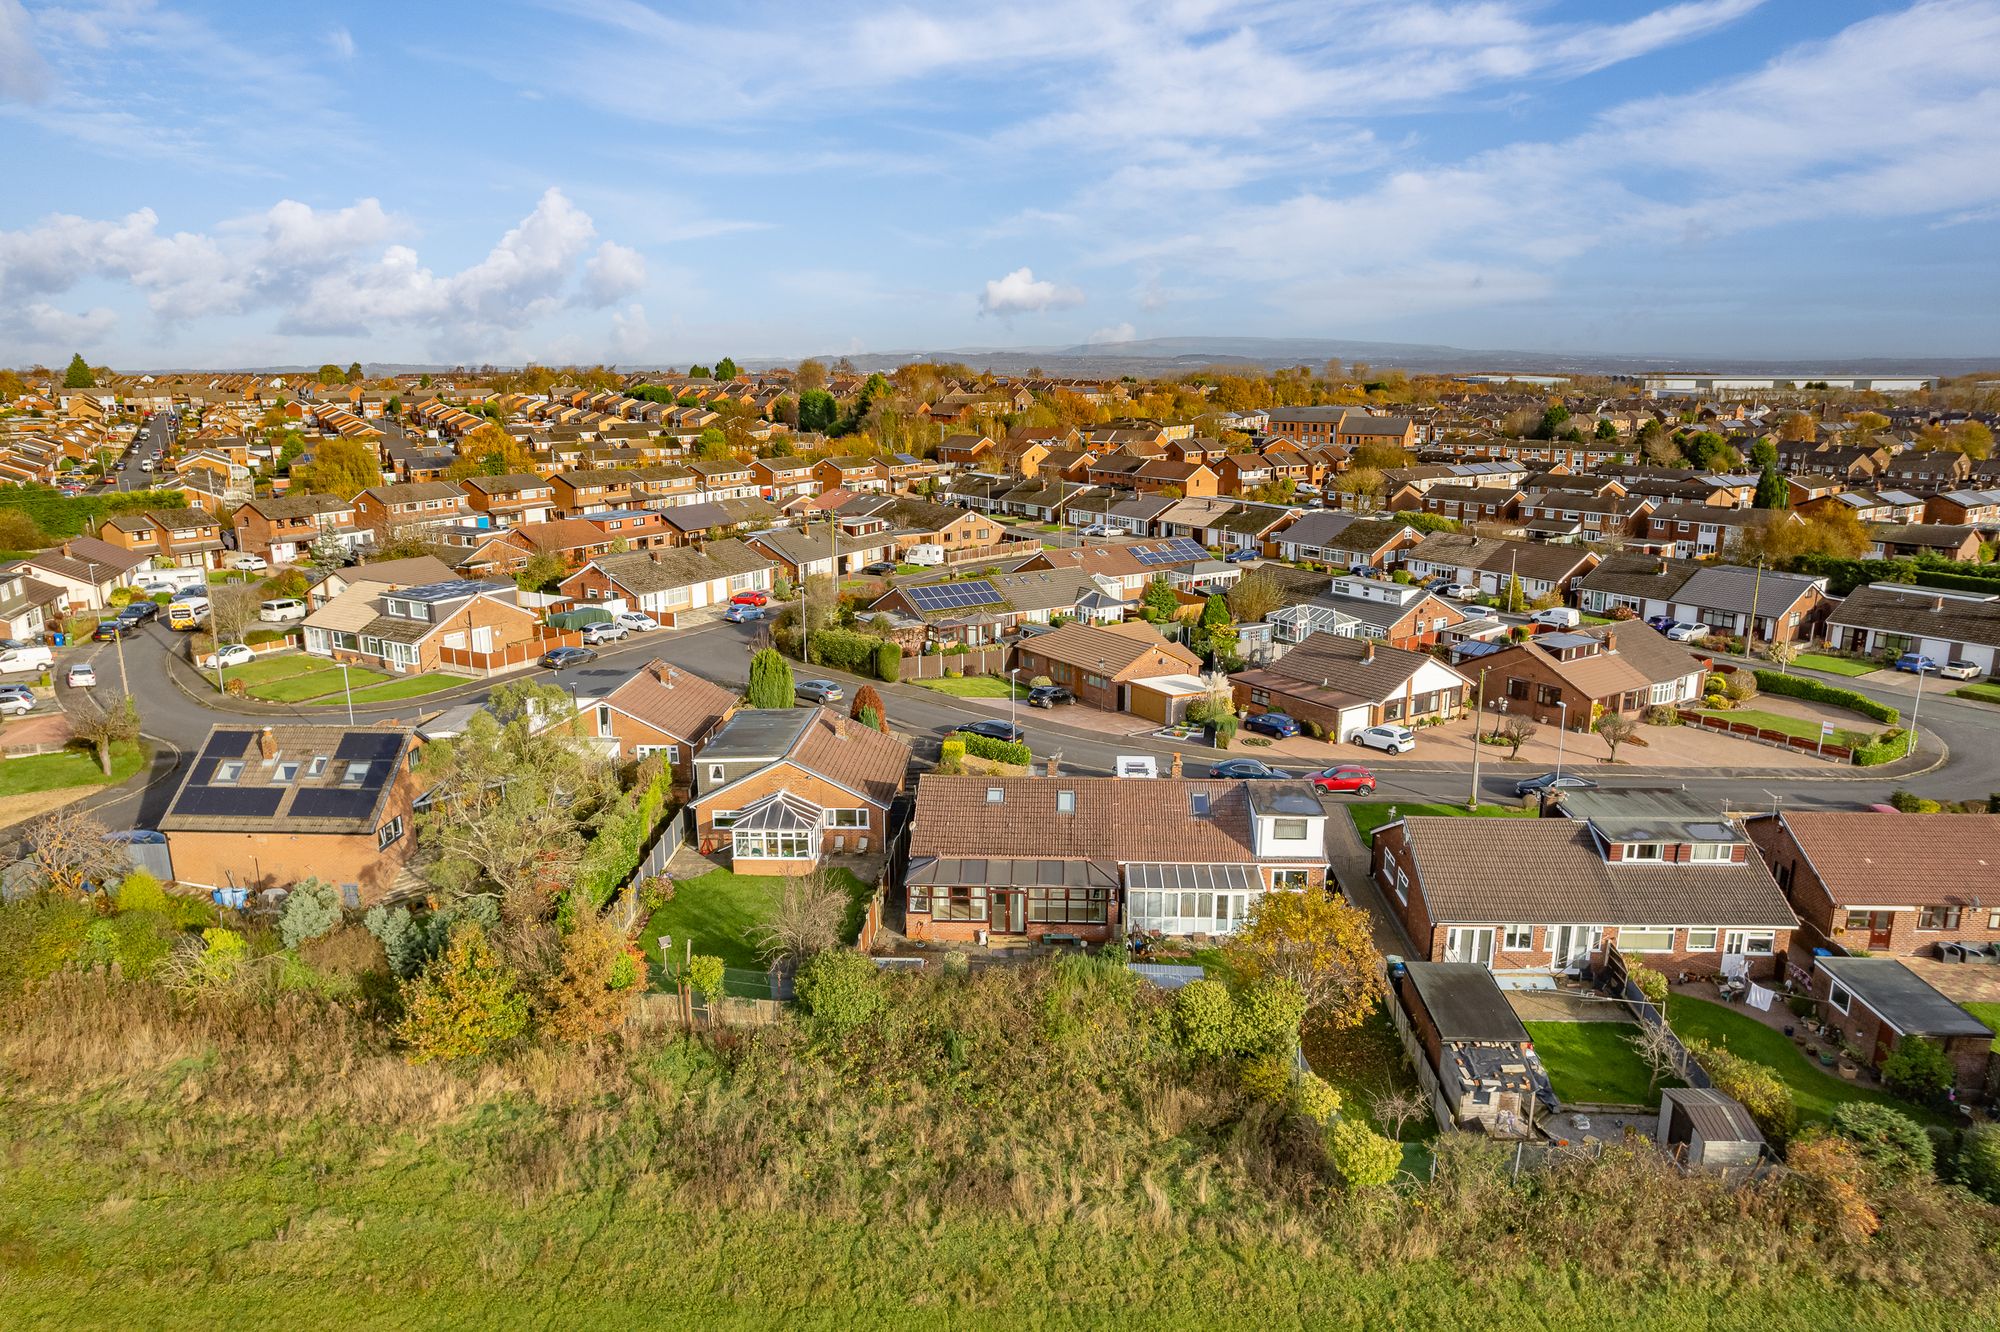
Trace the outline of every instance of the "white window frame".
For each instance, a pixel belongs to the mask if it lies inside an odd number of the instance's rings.
[[[1619,927],[1617,944],[1621,952],[1652,954],[1673,952],[1677,934],[1675,927],[1656,925],[1624,925]],[[1632,940],[1634,933],[1642,937],[1652,936],[1644,946]],[[1664,945],[1658,945],[1655,941],[1659,935],[1664,935]]]
[[[1713,952],[1717,950],[1720,940],[1720,931],[1714,927],[1702,928],[1689,927],[1686,935],[1685,948],[1686,952]]]
[[[1502,926],[1502,950],[1508,952],[1524,952],[1533,951],[1533,937],[1534,927],[1530,925],[1510,925]]]
[[[1694,843],[1689,845],[1689,858],[1691,863],[1729,863],[1733,858],[1733,845],[1725,843]]]
[[[871,826],[869,809],[865,807],[857,808],[828,808],[823,811],[822,824],[823,828],[849,830],[854,829],[867,830]]]
[[[1665,861],[1664,848],[1661,843],[1633,843],[1626,844],[1622,859],[1626,861],[1654,863]]]
[[[378,830],[378,850],[384,850],[403,837],[405,830],[405,821],[402,815],[397,815],[382,825]]]
[[[678,763],[678,745],[634,745],[634,758],[641,761],[658,754],[664,754],[670,765]]]
[[[1850,1013],[1853,999],[1852,992],[1838,981],[1830,979],[1830,987],[1828,1002],[1844,1015]]]
[[[717,809],[710,812],[710,827],[718,832],[731,829],[742,811],[734,809],[726,810]]]
[[[1752,957],[1766,957],[1774,955],[1776,930],[1765,930],[1736,929],[1726,931],[1724,937],[1724,955],[1736,955]],[[1770,944],[1761,949],[1754,949],[1749,946],[1754,939],[1768,939]]]
[[[1447,927],[1444,961],[1451,962],[1472,962],[1490,967],[1497,953],[1498,932],[1494,926],[1475,926],[1471,927]],[[1482,942],[1484,955],[1480,956]]]

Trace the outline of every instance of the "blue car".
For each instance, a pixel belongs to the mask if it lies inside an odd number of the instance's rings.
[[[1241,564],[1253,562],[1261,557],[1261,552],[1253,549],[1245,549],[1232,552],[1224,557],[1226,562]]]
[[[1916,673],[1936,673],[1939,669],[1939,663],[1925,654],[1911,652],[1900,655],[1894,663],[1894,670]]]
[[[722,619],[730,623],[741,623],[757,621],[763,619],[764,611],[761,607],[740,603],[730,604]]]
[[[1279,739],[1294,737],[1301,732],[1296,721],[1284,713],[1267,712],[1246,718],[1242,724],[1243,730],[1259,732]]]

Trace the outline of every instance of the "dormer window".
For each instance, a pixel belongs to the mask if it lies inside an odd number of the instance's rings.
[[[1689,858],[1692,862],[1703,863],[1725,863],[1733,860],[1733,845],[1725,843],[1696,843],[1689,846]]]
[[[1273,820],[1272,826],[1274,839],[1285,841],[1304,841],[1308,834],[1308,821],[1304,818],[1278,818]]]
[[[1623,859],[1630,861],[1659,861],[1663,859],[1663,846],[1658,843],[1637,843],[1625,845]]]

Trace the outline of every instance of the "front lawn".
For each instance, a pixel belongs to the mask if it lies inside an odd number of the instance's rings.
[[[1737,708],[1723,711],[1698,709],[1703,715],[1733,722],[1737,722],[1815,742],[1820,736],[1820,723],[1816,720],[1756,709]],[[1863,744],[1874,738],[1876,731],[1847,729],[1843,728],[1826,737],[1829,743],[1851,746]]]
[[[1484,804],[1471,811],[1461,804],[1441,804],[1414,802],[1363,802],[1346,806],[1348,813],[1365,843],[1375,829],[1388,822],[1393,818],[1416,816],[1505,817],[1535,817],[1536,809]]]
[[[328,664],[325,660],[301,653],[283,653],[261,656],[244,665],[224,667],[224,679],[242,679],[247,688],[254,688],[273,682],[318,671]],[[205,669],[204,673],[212,677],[213,671]]]
[[[387,683],[354,690],[355,703],[384,702],[422,696],[471,682],[471,678],[438,672],[392,679]]]
[[[766,969],[754,942],[755,931],[778,904],[785,880],[778,876],[746,876],[721,868],[694,878],[677,881],[673,899],[654,912],[642,936],[642,945],[654,966],[660,966],[659,935],[670,935],[675,959],[684,958],[689,939],[695,953],[720,957],[726,967],[760,971]],[[862,910],[872,889],[847,870],[832,871],[851,898],[844,937],[849,943],[858,937]]]
[[[1961,687],[1952,691],[1955,697],[1986,703],[2000,704],[2000,684],[1979,683]]]
[[[295,703],[322,700],[337,695],[344,697],[344,689],[350,686],[358,690],[367,686],[385,683],[395,678],[383,673],[364,668],[349,667],[344,681],[342,669],[330,662],[321,662],[318,668],[259,685],[252,685],[247,691],[250,697],[273,702]]]
[[[112,747],[112,773],[107,777],[98,763],[94,748],[75,746],[58,752],[0,760],[0,798],[89,785],[109,785],[121,782],[132,776],[146,760],[142,745],[127,742]]]
[[[1684,1085],[1670,1075],[1655,1084],[1652,1072],[1628,1039],[1640,1030],[1635,1023],[1606,1021],[1588,1022],[1541,1021],[1524,1023],[1558,1096],[1566,1105],[1583,1103],[1658,1106],[1660,1086]]]
[[[1800,653],[1791,660],[1791,665],[1803,669],[1850,677],[1866,675],[1879,668],[1878,663],[1817,653]]]
[[[983,675],[956,678],[922,679],[907,682],[954,697],[965,698],[986,698],[1004,700],[1010,696],[1010,682],[998,677]],[[1013,697],[1025,699],[1028,693],[1027,686],[1014,685],[1011,690]]]
[[[1702,1040],[1769,1067],[1791,1088],[1802,1124],[1825,1122],[1841,1102],[1866,1101],[1893,1106],[1927,1123],[1948,1124],[1946,1117],[1899,1099],[1877,1088],[1846,1080],[1821,1068],[1780,1032],[1723,1004],[1673,993],[1669,999],[1668,1013],[1671,1025],[1683,1041]]]

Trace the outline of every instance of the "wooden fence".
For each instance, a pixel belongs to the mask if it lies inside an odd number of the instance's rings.
[[[1041,541],[1031,538],[1003,541],[991,546],[946,552],[944,567],[959,568],[1027,557],[1041,553],[1042,547]]]
[[[862,953],[872,953],[877,934],[881,927],[882,908],[886,890],[886,883],[878,883],[866,906],[855,947]]]
[[[463,648],[439,647],[439,666],[491,674],[532,663],[544,653],[557,647],[580,646],[583,640],[580,631],[546,632],[536,639],[515,642],[494,650],[482,652]]]
[[[1853,750],[1849,746],[1794,736],[1787,733],[1759,728],[1753,725],[1679,708],[1677,715],[1683,723],[1707,730],[1749,739],[1844,764],[1852,763]]]
[[[1009,648],[996,646],[976,649],[960,654],[937,653],[924,656],[905,655],[901,658],[899,679],[909,680],[945,678],[946,670],[957,670],[966,676],[1003,673],[1006,668]]]
[[[672,993],[646,992],[633,997],[626,1019],[626,1026],[643,1030],[658,1030],[689,1025],[761,1026],[774,1024],[782,1019],[786,1005],[780,1001],[767,999],[722,998],[711,1002],[695,1000],[691,1013],[685,1008],[679,995]]]

